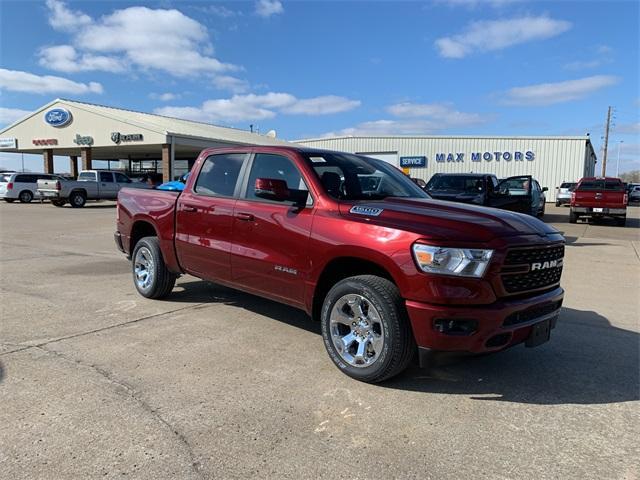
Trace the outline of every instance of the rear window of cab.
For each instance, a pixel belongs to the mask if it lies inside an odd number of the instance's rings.
[[[577,191],[617,191],[622,192],[624,191],[624,187],[623,183],[619,181],[607,180],[592,180],[590,181],[583,181],[579,186]]]

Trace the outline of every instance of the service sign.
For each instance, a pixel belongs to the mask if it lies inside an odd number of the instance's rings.
[[[400,158],[400,167],[407,168],[426,168],[427,164],[427,156],[405,156]]]
[[[63,127],[67,125],[71,122],[72,118],[71,113],[67,110],[63,108],[57,108],[49,110],[45,113],[44,117],[45,123],[55,127]]]
[[[6,137],[4,138],[0,138],[0,148],[17,148],[17,139],[15,138],[10,138]]]

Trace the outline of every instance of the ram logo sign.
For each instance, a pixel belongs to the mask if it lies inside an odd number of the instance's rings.
[[[559,259],[557,260],[553,260],[549,261],[532,263],[531,266],[531,271],[539,270],[543,270],[551,268],[555,268],[562,267],[563,265],[563,259]]]

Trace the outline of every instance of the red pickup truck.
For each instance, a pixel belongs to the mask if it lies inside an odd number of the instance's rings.
[[[178,275],[188,274],[300,308],[321,322],[322,337],[331,359],[344,373],[365,382],[379,382],[400,373],[417,354],[421,365],[428,365],[438,352],[492,353],[522,342],[534,347],[548,340],[560,312],[564,292],[560,286],[565,240],[555,229],[527,215],[478,206],[434,200],[397,169],[382,161],[352,154],[295,147],[246,147],[204,150],[198,158],[182,192],[124,189],[118,195],[116,243],[132,260],[133,281],[138,292],[149,299],[169,296]]]
[[[579,218],[586,216],[597,219],[605,217],[609,217],[614,218],[618,226],[625,226],[626,222],[626,211],[628,203],[628,196],[624,184],[621,179],[617,178],[603,177],[585,177],[580,180],[571,195],[570,208],[570,223],[576,223]]]

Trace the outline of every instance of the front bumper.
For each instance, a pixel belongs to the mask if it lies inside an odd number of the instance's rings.
[[[483,306],[463,306],[435,305],[413,301],[406,301],[406,306],[418,347],[435,351],[477,353],[499,351],[525,341],[531,332],[533,324],[549,319],[553,328],[559,314],[565,291],[558,287],[551,291],[531,298],[506,300]],[[435,328],[435,320],[476,320],[477,329],[471,335],[459,335],[442,333]]]

